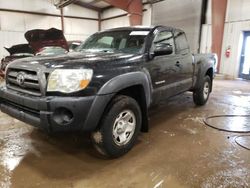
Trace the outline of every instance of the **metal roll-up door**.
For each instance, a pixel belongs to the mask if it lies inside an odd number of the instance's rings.
[[[152,25],[162,25],[175,27],[184,30],[187,36],[190,45],[191,51],[195,53],[198,52],[199,46],[200,24],[201,20],[202,0],[165,0],[160,2],[152,4]]]

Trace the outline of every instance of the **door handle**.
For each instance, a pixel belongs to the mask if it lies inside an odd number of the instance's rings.
[[[175,65],[175,66],[180,67],[180,62],[178,60]]]

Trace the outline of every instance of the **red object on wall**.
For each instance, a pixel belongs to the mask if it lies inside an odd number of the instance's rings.
[[[231,47],[228,47],[226,50],[225,55],[228,59],[229,58],[231,54]]]

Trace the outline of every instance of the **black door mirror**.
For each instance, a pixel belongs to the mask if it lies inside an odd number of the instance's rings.
[[[158,43],[160,44],[156,44],[155,47],[154,54],[155,56],[168,55],[173,53],[173,46],[171,44],[167,43]]]

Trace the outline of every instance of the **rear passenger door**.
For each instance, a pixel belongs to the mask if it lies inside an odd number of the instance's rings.
[[[179,70],[178,73],[178,87],[175,89],[177,89],[179,93],[189,90],[192,86],[193,76],[193,57],[190,51],[190,50],[186,37],[185,33],[182,31],[174,31],[174,37],[176,49],[175,54],[176,52],[176,61],[178,65]]]

